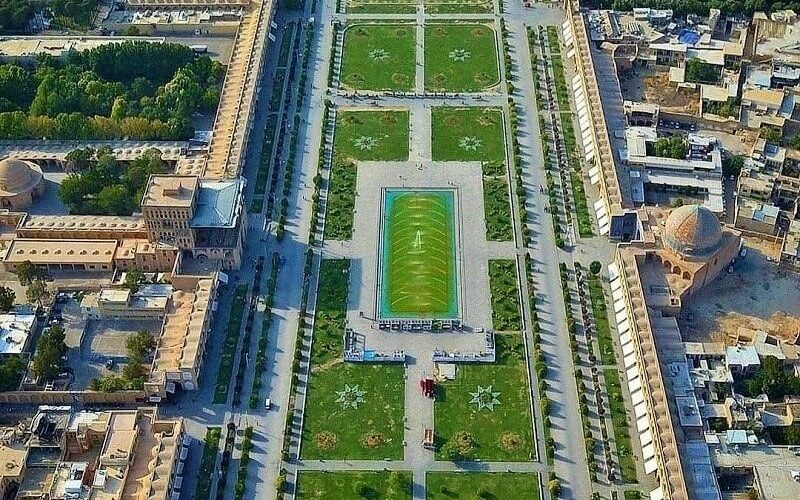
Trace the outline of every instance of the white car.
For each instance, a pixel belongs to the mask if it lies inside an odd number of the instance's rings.
[[[270,410],[271,408],[271,400],[270,398],[266,398],[265,403],[265,408],[266,410]]]

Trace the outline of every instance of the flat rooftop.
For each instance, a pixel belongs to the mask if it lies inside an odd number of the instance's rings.
[[[34,264],[47,265],[69,264],[79,263],[93,265],[112,265],[117,244],[116,240],[60,240],[38,239],[16,239],[11,242],[2,259],[6,262],[17,264],[28,260]]]
[[[21,353],[27,341],[36,318],[35,314],[19,313],[10,312],[12,313],[0,314],[0,354],[17,354]]]
[[[7,36],[0,38],[0,59],[5,58],[32,57],[44,54],[59,57],[71,51],[83,51],[105,45],[120,43],[131,40],[158,43],[162,43],[166,40],[162,37],[117,37],[99,36],[95,37],[87,36],[76,37],[70,36],[65,37],[59,36]]]
[[[149,179],[142,202],[142,206],[181,208],[187,208],[192,207],[199,184],[199,178],[192,176],[153,175]]]
[[[800,471],[800,457],[796,456],[785,446],[749,445],[742,445],[734,448],[725,444],[723,440],[718,448],[714,448],[711,455],[715,466],[719,468],[747,468],[752,467],[760,485],[764,498],[784,499],[795,498],[800,498],[800,483],[792,477],[792,471]]]

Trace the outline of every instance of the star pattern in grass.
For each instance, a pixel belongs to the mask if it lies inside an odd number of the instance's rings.
[[[366,402],[364,398],[365,393],[358,385],[352,386],[345,384],[344,390],[336,391],[337,396],[336,403],[340,403],[344,409],[357,409],[359,404]]]
[[[385,49],[379,48],[375,48],[377,49],[372,49],[369,53],[369,57],[374,61],[383,61],[389,58],[390,53]]]
[[[465,61],[471,57],[471,53],[465,49],[455,49],[449,53],[449,58],[455,61]]]
[[[366,151],[374,149],[377,145],[378,141],[375,137],[367,136],[360,136],[354,140],[354,145],[362,151]]]
[[[469,404],[477,404],[477,410],[488,409],[489,411],[493,411],[495,406],[500,404],[498,397],[500,396],[500,392],[493,391],[492,385],[485,387],[479,385],[476,392],[471,392],[469,393],[472,398],[469,402]]]
[[[482,140],[476,137],[466,136],[461,138],[459,142],[459,146],[463,149],[469,151],[476,151],[483,146]]]

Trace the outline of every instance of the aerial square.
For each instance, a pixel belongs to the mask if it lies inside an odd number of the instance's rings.
[[[281,500],[699,500],[800,498],[800,110],[800,5],[783,2],[544,0],[7,0],[0,3],[0,459],[0,499]]]

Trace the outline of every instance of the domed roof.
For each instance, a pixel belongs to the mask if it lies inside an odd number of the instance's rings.
[[[710,210],[700,205],[684,205],[672,211],[666,220],[663,238],[665,245],[677,253],[687,256],[708,256],[718,249],[722,241],[722,232],[719,220]]]
[[[36,165],[32,163],[16,159],[5,159],[0,161],[0,196],[12,196],[29,191],[38,185],[42,179],[42,174],[40,168]]]

